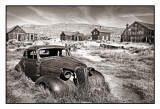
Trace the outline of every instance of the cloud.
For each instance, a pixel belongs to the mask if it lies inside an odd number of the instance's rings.
[[[144,17],[147,16],[145,17],[150,16],[154,16],[154,14],[152,13],[142,13],[144,14],[140,13],[135,13],[137,14],[123,14],[118,16],[121,17],[127,17],[140,16]]]
[[[80,23],[89,24],[90,22],[89,21],[84,19],[85,18],[72,17],[69,18],[72,23],[74,22],[75,23]]]
[[[16,25],[21,23],[24,24],[28,23],[35,24],[45,25],[63,23],[80,23],[107,26],[117,26],[117,25],[122,27],[126,25],[126,23],[133,23],[134,21],[151,22],[154,20],[154,11],[152,8],[154,7],[130,7],[125,7],[112,6],[114,7],[106,6],[48,6],[50,7],[40,6],[36,7],[32,6],[26,6],[22,8],[16,7],[8,7],[7,10],[7,22],[14,23],[14,21]]]
[[[18,19],[25,22],[29,23],[38,24],[40,22],[35,22],[37,21],[30,20],[25,17],[21,17],[16,15],[12,13],[7,12],[7,15],[9,15]]]
[[[47,12],[43,12],[43,11],[33,7],[27,7],[37,13],[38,16],[46,20],[51,23],[56,23],[54,24],[59,23],[60,23],[60,18],[59,18],[55,15],[52,13]]]
[[[82,13],[81,17],[81,21],[86,22],[90,22],[91,23],[95,22],[95,18],[91,16],[91,8],[90,7],[82,6],[81,7],[77,7],[80,11]]]

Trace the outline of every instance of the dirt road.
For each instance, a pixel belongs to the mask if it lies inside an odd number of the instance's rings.
[[[110,93],[112,94],[121,101],[124,102],[129,102],[127,101],[133,102],[131,103],[138,102],[136,103],[140,102],[141,98],[133,89],[129,88],[126,88],[122,85],[124,84],[122,79],[120,79],[110,75],[103,74],[105,78],[105,80],[108,84],[110,89]]]
[[[124,87],[124,83],[125,84],[122,78],[118,78],[113,75],[108,75],[104,73],[103,74],[105,78],[105,80],[108,84],[110,89],[110,93],[121,101],[124,102],[139,103],[141,99],[140,95],[137,94],[136,91],[131,88],[127,87]],[[85,63],[90,65],[90,64],[94,66],[92,67],[96,67],[91,63],[99,63],[105,59],[100,57],[101,56],[96,56],[90,55],[90,52],[85,50],[78,50],[77,52],[71,53],[76,57],[81,57],[85,58],[84,61],[85,59]]]

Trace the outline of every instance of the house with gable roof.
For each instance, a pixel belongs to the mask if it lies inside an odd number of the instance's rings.
[[[110,41],[110,37],[111,33],[109,30],[105,29],[103,29],[100,25],[100,28],[96,28],[92,31],[91,32],[92,36],[92,40],[105,40]]]
[[[37,34],[39,32],[35,32],[37,31],[33,28],[27,27],[21,27],[18,25],[15,26],[9,29],[7,29],[6,37],[6,41],[10,40],[11,39],[16,39],[18,41],[34,41],[38,39]]]
[[[138,22],[136,21],[130,25],[126,24],[126,28],[121,35],[121,42],[143,42],[154,43],[154,24],[145,23],[143,22]]]

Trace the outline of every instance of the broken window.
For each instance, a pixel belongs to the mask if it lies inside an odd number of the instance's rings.
[[[35,50],[28,50],[24,53],[24,57],[31,59],[37,59],[37,55]]]
[[[53,49],[43,49],[39,50],[39,56],[42,58],[46,57],[59,56],[70,56],[67,50],[65,49],[59,49],[55,48]]]

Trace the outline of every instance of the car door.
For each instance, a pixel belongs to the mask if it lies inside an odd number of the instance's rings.
[[[37,68],[38,67],[37,64],[38,58],[37,60],[37,55],[36,50],[27,50],[26,54],[27,52],[26,56],[24,66],[25,64],[25,68],[24,71],[25,69],[25,74],[29,77],[34,81],[41,75],[38,74],[40,73],[36,71],[38,71]]]

